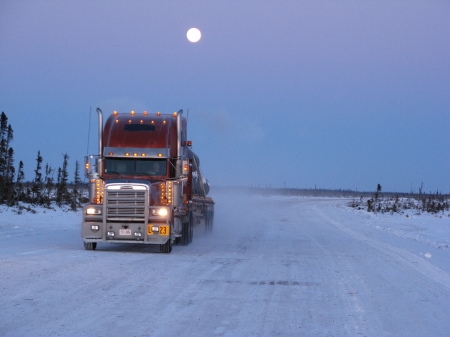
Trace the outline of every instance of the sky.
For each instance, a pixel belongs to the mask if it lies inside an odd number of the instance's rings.
[[[360,0],[177,1],[117,1],[2,0],[0,4],[0,110],[5,112],[14,131],[15,162],[24,161],[26,180],[33,180],[37,154],[40,150],[45,163],[56,169],[62,166],[63,154],[67,152],[72,173],[77,160],[83,168],[84,156],[98,153],[96,108],[100,107],[106,117],[115,110],[120,112],[143,111],[169,113],[182,109],[188,113],[188,136],[201,161],[202,172],[213,186],[238,186],[343,189],[375,191],[379,183],[385,191],[397,192],[424,191],[450,193],[450,2],[435,0],[364,1]],[[202,30],[202,39],[195,44],[186,40],[186,32],[191,26]]]

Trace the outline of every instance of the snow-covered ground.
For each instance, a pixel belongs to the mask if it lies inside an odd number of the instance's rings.
[[[214,232],[209,235],[196,231],[193,243],[188,246],[175,246],[171,254],[160,254],[154,246],[111,244],[99,244],[97,251],[85,251],[80,236],[81,213],[37,210],[37,214],[24,213],[20,216],[2,207],[0,215],[0,336],[326,336],[450,336],[450,218],[448,212],[435,215],[374,214],[347,208],[345,199],[242,195],[212,192],[216,205]]]

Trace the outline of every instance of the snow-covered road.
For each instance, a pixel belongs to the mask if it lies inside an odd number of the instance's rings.
[[[345,204],[346,200],[291,197],[238,196],[228,193],[217,193],[213,195],[216,202],[215,228],[211,236],[196,232],[193,243],[188,246],[175,246],[171,254],[161,254],[153,246],[100,244],[96,251],[84,251],[80,235],[81,214],[54,212],[20,216],[0,212],[0,336],[304,336],[450,336],[450,219],[447,215],[439,219],[428,217],[374,216],[335,206]],[[435,231],[429,226],[439,226]]]

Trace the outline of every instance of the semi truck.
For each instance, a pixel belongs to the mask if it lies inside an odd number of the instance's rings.
[[[89,180],[89,202],[83,209],[83,215],[81,232],[85,250],[95,250],[98,242],[143,244],[158,245],[161,253],[171,253],[173,244],[188,245],[193,241],[194,226],[207,232],[212,230],[215,204],[212,198],[207,196],[209,191],[208,181],[201,175],[199,158],[192,150],[192,142],[187,140],[187,120],[182,110],[169,114],[141,112],[119,113],[115,110],[104,123],[102,110],[97,107],[99,129],[98,154],[86,156],[85,160],[86,176]]]

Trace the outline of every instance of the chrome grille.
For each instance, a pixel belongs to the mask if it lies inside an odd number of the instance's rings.
[[[106,205],[106,217],[108,221],[132,221],[145,222],[146,212],[148,203],[146,191],[136,191],[127,189],[125,190],[120,190],[106,191],[105,201]]]

